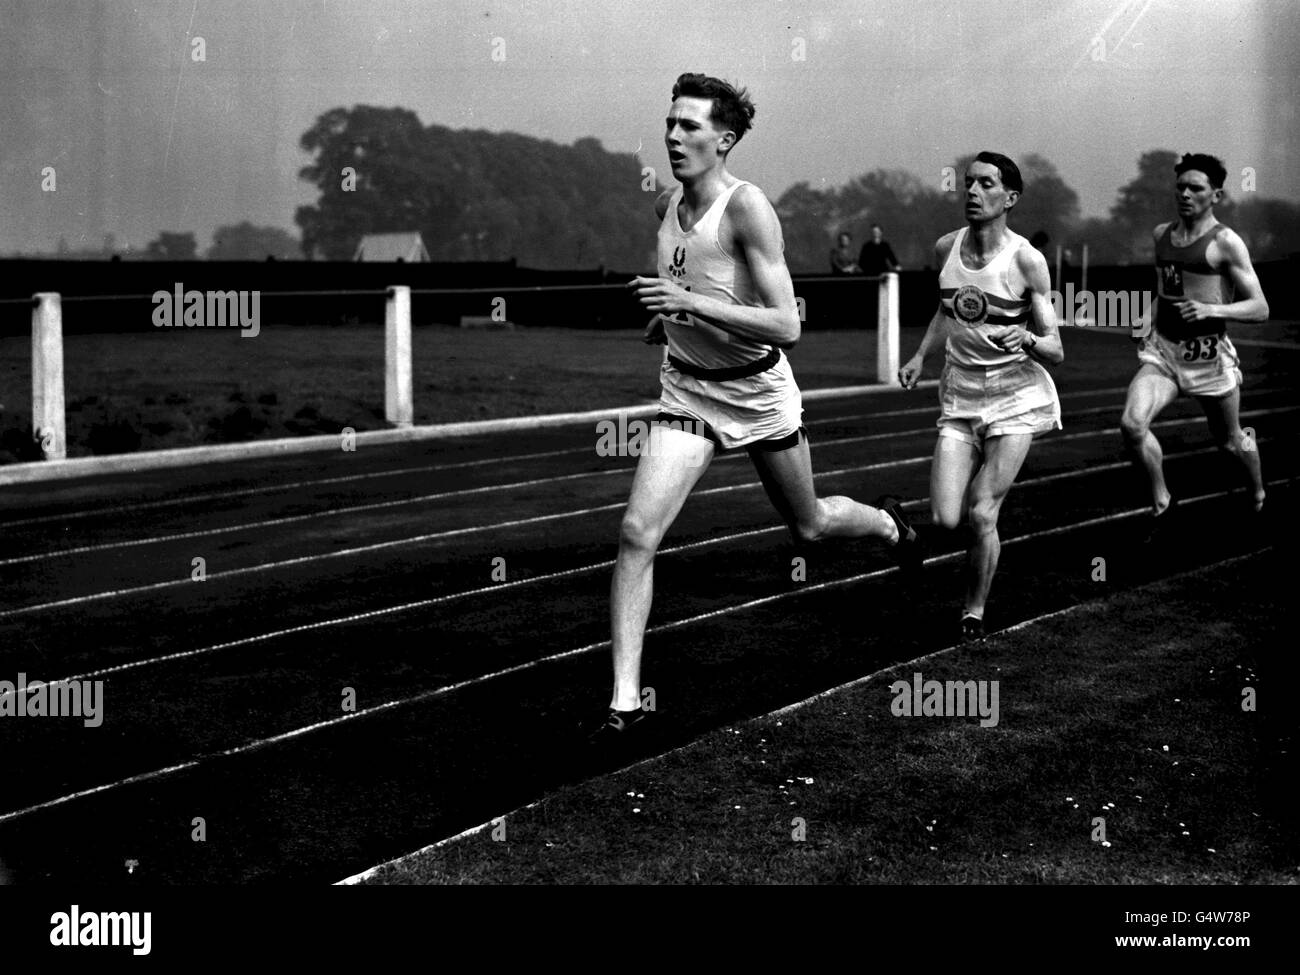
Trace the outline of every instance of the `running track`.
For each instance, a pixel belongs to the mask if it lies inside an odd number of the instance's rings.
[[[602,709],[608,697],[607,598],[611,557],[635,459],[597,457],[595,429],[591,425],[525,434],[514,433],[6,488],[0,494],[0,680],[104,679],[104,725],[91,729],[68,717],[0,720],[0,874],[16,882],[204,883],[278,881],[330,882],[482,822],[596,770],[574,750],[576,724]],[[656,689],[663,749],[952,642],[961,585],[957,539],[935,538],[921,591],[906,591],[880,546],[856,541],[809,549],[807,582],[791,581],[792,548],[744,455],[716,460],[670,533],[660,558],[643,683]],[[1211,448],[1196,404],[1181,400],[1159,424],[1172,490],[1188,500],[1183,531],[1153,552],[1136,545],[1141,488],[1121,458],[1117,424],[1128,372],[1099,367],[1092,378],[1060,384],[1066,429],[1037,443],[1002,513],[1003,558],[987,618],[994,628],[1275,542],[1286,525],[1251,526],[1231,472]],[[886,490],[915,499],[909,511],[924,512],[937,411],[933,392],[881,392],[808,404],[818,491],[869,499]],[[1247,378],[1242,421],[1257,430],[1275,513],[1294,495],[1297,460],[1296,347],[1241,346]],[[1110,362],[1114,337],[1072,333],[1066,345],[1074,361]],[[1093,558],[1107,559],[1107,582],[1092,581]],[[344,688],[355,689],[357,712],[342,711]],[[191,580],[193,559],[205,559],[206,581]],[[495,558],[505,559],[506,582],[492,581]],[[205,820],[206,841],[192,840],[195,816]]]

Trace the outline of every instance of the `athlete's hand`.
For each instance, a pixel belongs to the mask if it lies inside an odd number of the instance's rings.
[[[665,325],[661,316],[655,315],[646,327],[643,337],[643,342],[650,345],[663,345],[667,343]]]
[[[905,389],[914,389],[920,378],[923,367],[923,361],[915,356],[900,368],[898,375],[900,385]]]
[[[672,280],[659,277],[642,277],[638,276],[627,286],[635,288],[638,299],[650,311],[665,314],[673,314],[694,311],[693,297],[691,293]]]
[[[1026,330],[1017,326],[1005,326],[990,332],[989,337],[994,344],[1004,351],[1010,353],[1020,352],[1025,344]]]
[[[1193,322],[1218,317],[1213,312],[1213,305],[1189,299],[1185,299],[1174,304],[1185,322]]]

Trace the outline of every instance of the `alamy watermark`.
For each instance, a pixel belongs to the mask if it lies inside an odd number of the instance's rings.
[[[1129,328],[1136,337],[1145,337],[1150,328],[1151,312],[1154,297],[1150,291],[1109,291],[1075,290],[1073,282],[1067,282],[1064,294],[1054,289],[1049,294],[1055,318],[1058,323],[1069,325]]]
[[[172,292],[160,290],[151,295],[155,306],[152,317],[154,327],[240,327],[242,337],[256,337],[260,331],[260,291],[185,291],[182,283],[177,282]]]
[[[901,679],[891,683],[889,690],[892,696],[891,711],[895,716],[961,717],[979,715],[981,727],[995,727],[999,720],[999,681],[974,680],[954,681],[923,680],[921,672],[915,672],[911,683]]]
[[[74,681],[60,680],[49,683],[39,681],[27,682],[25,673],[19,673],[16,683],[0,680],[0,717],[83,717],[85,727],[99,727],[103,720],[103,681]]]
[[[686,432],[709,440],[707,425],[702,420],[676,419],[629,420],[625,413],[619,413],[617,421],[610,419],[600,420],[596,426],[597,438],[596,453],[602,457],[626,457],[655,456],[656,448],[664,455],[662,438],[651,437],[652,430],[655,426]],[[684,460],[690,466],[697,466],[704,460],[695,452],[691,452]],[[656,439],[660,446],[655,448]]]
[[[67,912],[55,912],[50,917],[51,929],[48,942],[53,946],[84,947],[88,946],[129,947],[136,956],[149,955],[151,950],[152,912],[103,912],[83,911],[74,903]]]

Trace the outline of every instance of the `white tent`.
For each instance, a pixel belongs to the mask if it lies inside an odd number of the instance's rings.
[[[398,233],[368,234],[363,236],[356,250],[354,257],[354,261],[377,262],[430,262],[430,257],[419,232]]]

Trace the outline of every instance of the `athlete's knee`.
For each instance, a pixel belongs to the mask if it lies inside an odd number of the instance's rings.
[[[987,534],[996,530],[1001,501],[991,496],[985,496],[972,499],[970,514],[971,530],[977,535]]]
[[[1125,410],[1120,422],[1120,427],[1126,442],[1131,446],[1135,446],[1145,439],[1150,427],[1149,421]]]
[[[961,512],[955,508],[951,510],[935,506],[932,510],[932,524],[937,528],[948,530],[954,530],[960,527],[962,523]]]
[[[664,533],[665,529],[641,515],[628,511],[623,517],[620,529],[620,550],[650,554],[656,551]]]
[[[1233,430],[1226,430],[1214,431],[1214,437],[1216,445],[1219,449],[1235,456],[1239,456],[1245,451],[1254,448],[1253,437],[1240,428]]]

